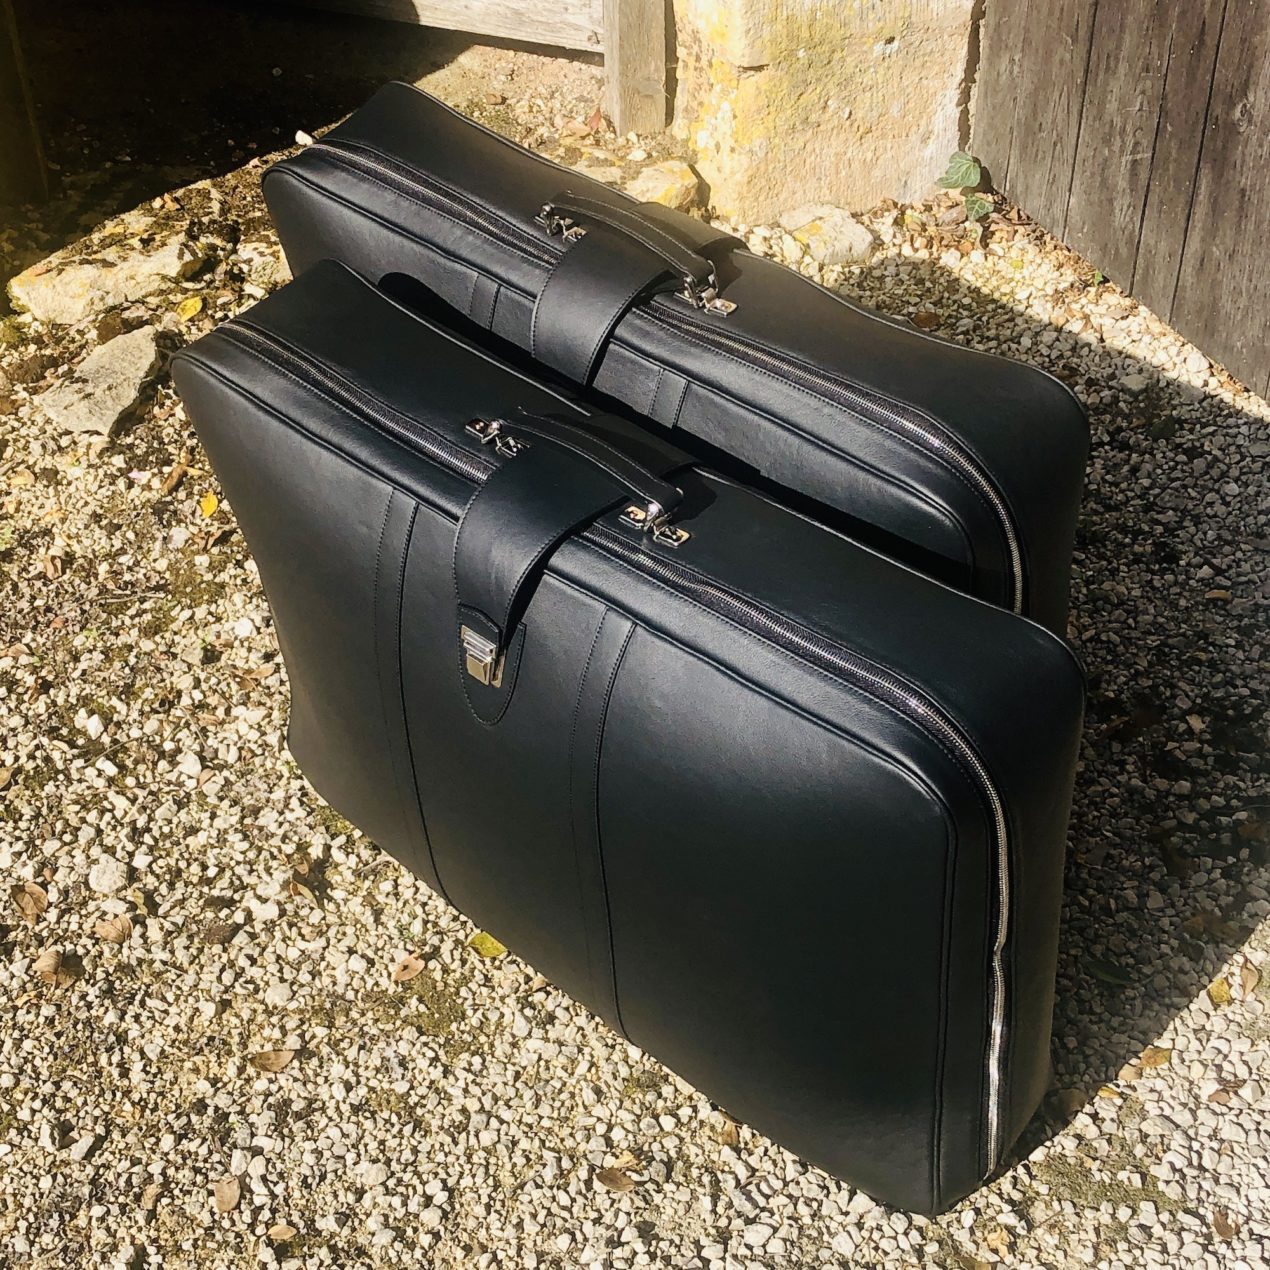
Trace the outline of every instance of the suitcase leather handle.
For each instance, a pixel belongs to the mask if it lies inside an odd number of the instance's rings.
[[[714,281],[715,269],[713,262],[698,252],[692,244],[676,236],[670,228],[654,223],[637,211],[620,207],[570,191],[565,191],[543,205],[537,219],[551,233],[559,232],[567,236],[585,234],[588,224],[598,223],[624,234],[657,256],[690,288],[706,287]]]
[[[561,233],[571,243],[554,266],[535,303],[530,331],[530,350],[537,359],[582,384],[591,382],[611,335],[624,314],[643,296],[658,291],[676,291],[697,308],[724,314],[736,306],[720,298],[714,263],[669,228],[631,211],[568,191],[543,206],[536,220],[551,233]]]
[[[519,618],[526,607],[546,557],[569,534],[619,503],[631,503],[631,522],[664,537],[684,495],[661,474],[689,462],[687,454],[658,440],[646,442],[653,464],[643,463],[611,444],[590,428],[551,416],[525,415],[508,420],[474,421],[468,429],[501,450],[506,459],[479,487],[459,519],[453,559],[460,665],[468,698],[479,716],[491,722],[482,706],[502,710],[514,679],[515,667],[504,664]],[[472,681],[499,691],[480,704]]]

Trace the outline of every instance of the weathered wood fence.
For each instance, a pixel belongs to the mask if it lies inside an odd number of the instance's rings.
[[[989,169],[995,185],[1260,394],[1270,396],[1270,247],[1270,4],[1261,0],[988,0],[985,11],[972,147]]]

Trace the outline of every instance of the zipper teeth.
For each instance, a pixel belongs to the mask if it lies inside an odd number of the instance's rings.
[[[932,426],[922,416],[897,410],[894,405],[837,377],[831,376],[766,350],[688,314],[674,312],[661,304],[643,310],[652,320],[679,333],[686,331],[717,347],[734,351],[788,378],[810,385],[818,392],[841,399],[868,421],[885,423],[918,440],[953,464],[989,504],[1000,526],[1007,548],[1012,611],[1022,613],[1024,589],[1022,553],[1017,531],[1005,501],[978,462],[941,429]],[[385,156],[367,153],[358,142],[338,140],[317,142],[312,147],[376,171],[438,201],[451,204],[494,237],[509,241],[525,254],[544,263],[553,263],[559,256],[512,222],[488,212],[479,204],[412,167],[392,161]]]
[[[1008,824],[1002,797],[981,758],[962,730],[934,704],[903,680],[828,639],[684,567],[662,559],[603,525],[594,525],[579,535],[607,554],[674,587],[773,642],[864,683],[887,698],[898,711],[947,740],[972,773],[986,798],[991,815],[997,866],[997,917],[991,954],[991,994],[987,1073],[988,1101],[986,1121],[988,1172],[995,1168],[1000,1156],[1004,1042],[1005,988],[1004,952],[1010,924],[1010,869]],[[232,321],[221,326],[221,331],[318,383],[334,397],[393,437],[474,482],[482,484],[494,468],[435,431],[413,420],[259,328]]]

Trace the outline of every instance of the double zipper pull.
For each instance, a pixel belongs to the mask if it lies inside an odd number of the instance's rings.
[[[634,504],[628,505],[620,515],[621,522],[649,535],[660,545],[676,548],[691,537],[689,532],[669,523],[669,513],[665,512],[658,503],[651,502],[644,506]]]
[[[501,687],[504,659],[495,643],[471,628],[463,625],[460,632],[466,672],[483,685],[496,688]]]
[[[530,444],[525,441],[505,434],[502,421],[476,418],[468,422],[465,430],[478,438],[483,445],[493,444],[496,451],[501,455],[509,458],[514,457]]]
[[[575,241],[585,236],[587,232],[586,228],[577,224],[570,218],[557,212],[551,203],[544,203],[535,218],[535,222],[546,229],[549,236],[561,235],[567,241]]]

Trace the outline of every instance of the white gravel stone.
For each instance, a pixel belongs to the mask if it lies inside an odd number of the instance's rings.
[[[89,887],[95,892],[101,895],[114,895],[124,890],[129,883],[129,868],[127,863],[112,856],[106,855],[95,861],[88,869],[87,878]]]

